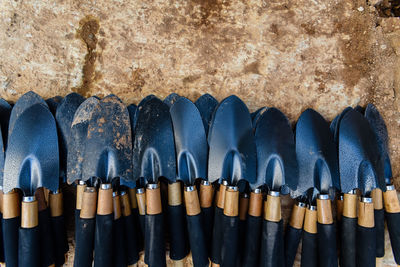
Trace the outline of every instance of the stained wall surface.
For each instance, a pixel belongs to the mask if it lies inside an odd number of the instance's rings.
[[[244,100],[252,111],[262,106],[279,107],[294,122],[305,108],[314,108],[330,120],[345,107],[374,103],[382,113],[387,123],[390,136],[390,148],[396,187],[400,190],[400,20],[396,17],[391,17],[390,2],[348,0],[308,0],[290,1],[284,0],[254,1],[201,0],[115,1],[54,1],[14,0],[0,2],[0,96],[13,102],[26,91],[33,90],[46,98],[58,95],[64,96],[74,90],[86,96],[116,94],[126,103],[137,103],[149,93],[163,98],[173,91],[194,100],[203,93],[211,93],[219,100],[234,93]],[[386,264],[392,263],[388,250]]]

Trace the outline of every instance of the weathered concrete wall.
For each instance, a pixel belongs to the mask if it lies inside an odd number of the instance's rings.
[[[102,96],[113,93],[121,97],[126,103],[137,102],[151,92],[162,98],[174,91],[193,100],[205,92],[211,93],[220,100],[231,94],[236,94],[246,101],[252,111],[261,106],[275,106],[281,109],[294,121],[304,109],[311,107],[319,111],[329,120],[347,106],[364,105],[369,102],[376,104],[386,119],[390,135],[390,146],[396,186],[400,188],[400,79],[400,22],[398,18],[379,17],[389,10],[378,11],[375,5],[386,6],[388,2],[350,0],[248,1],[206,0],[174,1],[53,1],[14,0],[2,2],[0,8],[0,96],[13,102],[25,91],[34,90],[44,97],[67,94],[74,90],[86,96],[96,94]]]

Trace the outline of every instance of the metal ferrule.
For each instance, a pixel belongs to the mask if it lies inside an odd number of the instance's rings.
[[[308,209],[313,211],[317,210],[317,207],[312,205],[310,205],[309,204]]]
[[[61,193],[61,189],[57,189],[57,190],[50,192],[53,194],[57,194]]]
[[[318,199],[322,200],[326,200],[329,199],[329,194],[319,194],[318,197]]]
[[[136,190],[136,194],[141,194],[145,193],[145,189],[143,188],[137,188]]]
[[[78,184],[81,185],[85,185],[86,183],[84,182],[86,181],[80,180]]]
[[[156,183],[154,184],[147,184],[147,187],[145,188],[149,189],[154,190],[152,189],[157,189],[158,188],[158,184]]]
[[[347,194],[356,194],[357,193],[356,190],[352,189],[354,190],[350,190]]]
[[[388,191],[395,190],[395,186],[392,184],[388,185],[386,185],[386,190]]]
[[[361,197],[361,202],[366,203],[372,203],[373,201],[371,197]]]
[[[341,193],[338,197],[338,200],[344,200],[344,197]]]
[[[195,187],[193,186],[189,186],[185,187],[185,189],[186,192],[191,192],[195,190]]]
[[[101,183],[100,188],[104,190],[111,189],[112,187],[113,186],[109,183],[104,183],[106,184],[102,184]]]
[[[35,196],[24,196],[22,200],[24,202],[32,202],[36,200]]]
[[[127,194],[126,191],[121,191],[120,194],[120,196],[123,196]]]
[[[201,185],[203,185],[208,186],[212,184],[208,181],[204,180],[203,180],[201,181]]]
[[[303,208],[307,206],[306,203],[302,202],[298,202],[295,204],[299,207]]]
[[[280,196],[280,192],[278,191],[270,191],[269,190],[268,195],[276,197],[279,197]]]
[[[225,180],[223,180],[222,183],[222,185],[227,186],[228,184],[229,183]]]
[[[238,187],[236,186],[228,186],[227,189],[228,190],[234,191],[238,191]]]
[[[85,192],[91,193],[95,192],[96,189],[93,187],[86,187],[85,190]]]
[[[259,188],[257,188],[253,190],[253,193],[258,194],[259,194],[263,191]]]
[[[114,192],[113,192],[112,196],[115,197],[117,197],[119,195],[117,191],[116,191]]]
[[[241,197],[244,198],[249,198],[249,195],[247,193],[243,193]]]

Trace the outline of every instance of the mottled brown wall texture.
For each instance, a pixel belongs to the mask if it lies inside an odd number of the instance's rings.
[[[111,93],[117,94],[126,104],[135,103],[148,94],[164,97],[173,91],[194,100],[203,93],[212,93],[219,101],[231,94],[237,94],[254,110],[262,106],[274,106],[282,109],[293,122],[304,109],[311,107],[322,113],[329,121],[345,107],[373,103],[379,108],[387,122],[390,136],[390,147],[396,186],[400,190],[400,117],[399,113],[400,93],[400,26],[398,1],[359,0],[307,0],[289,1],[285,0],[251,1],[204,0],[108,1],[55,1],[12,0],[0,2],[0,96],[8,100],[16,101],[20,95],[29,90],[34,90],[45,98],[57,95],[63,96],[73,91],[83,94],[104,96]]]

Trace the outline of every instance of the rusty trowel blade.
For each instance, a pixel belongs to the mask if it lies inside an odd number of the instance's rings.
[[[77,180],[82,180],[82,169],[84,158],[85,148],[87,136],[87,129],[95,107],[99,104],[99,99],[96,97],[90,97],[83,102],[77,109],[74,115],[71,125],[70,134],[71,136],[70,141],[68,144],[67,167],[67,182],[70,184]]]
[[[383,179],[379,179],[379,177],[383,177],[383,162],[380,158],[379,152],[379,148],[376,137],[371,127],[368,122],[362,114],[354,110],[349,110],[342,119],[339,131],[339,153],[341,184],[341,189],[344,194],[358,188],[364,196],[368,196],[374,188],[378,187],[385,191],[385,184]]]
[[[183,181],[187,185],[194,185],[195,179],[198,178],[206,178],[208,148],[204,126],[199,112],[195,104],[186,98],[181,97],[170,107],[170,112],[173,124],[173,128],[174,132],[177,164],[178,179]]]
[[[9,144],[7,149],[4,170],[4,178],[3,189],[6,193],[15,188],[20,188],[26,196],[30,196],[34,195],[36,189],[40,187],[45,187],[50,190],[55,191],[59,188],[59,175],[58,142],[56,124],[53,116],[47,107],[39,103],[31,106],[21,113],[15,121],[14,128],[9,138]]]
[[[260,113],[255,132],[257,152],[257,182],[251,185],[253,189],[263,185],[267,186],[269,190],[280,192],[284,194],[289,193],[289,189],[293,191],[297,190],[298,176],[298,169],[294,137],[293,131],[287,118],[281,111],[275,108],[269,108]]]
[[[114,178],[120,178],[128,181],[132,180],[132,142],[131,129],[128,110],[119,98],[114,95],[110,95],[100,100],[99,104],[95,106],[89,123],[86,143],[85,148],[85,154],[82,171],[83,181],[95,177],[100,178],[102,182],[111,183]]]
[[[160,177],[164,177],[173,182],[176,180],[176,171],[175,148],[172,124],[168,105],[162,102],[160,99],[153,97],[141,105],[138,111],[133,149],[133,155],[134,175],[135,179],[143,178],[150,183],[156,183]]]
[[[319,113],[311,109],[308,109],[302,113],[296,125],[296,150],[299,168],[299,180],[298,187],[294,195],[297,196],[303,195],[313,187],[317,190],[313,195],[314,198],[316,193],[322,193],[324,194],[333,193],[331,188],[339,188],[338,162],[337,151],[333,138],[329,128],[329,125]]]
[[[256,150],[251,118],[248,108],[237,96],[230,96],[222,101],[218,106],[213,117],[208,136],[208,141],[210,148],[209,152],[208,175],[210,181],[212,182],[223,179],[228,181],[232,185],[238,185],[241,192],[245,189],[245,184],[238,181],[243,180],[249,182],[250,184],[255,183],[256,177]]]
[[[379,149],[379,154],[384,165],[384,178],[386,184],[391,184],[392,172],[391,164],[390,159],[388,147],[388,133],[386,125],[384,120],[380,114],[377,108],[372,104],[368,104],[365,110],[365,116],[368,121],[377,138],[378,145]]]

